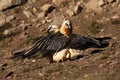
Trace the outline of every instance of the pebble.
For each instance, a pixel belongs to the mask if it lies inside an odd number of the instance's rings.
[[[110,3],[111,3],[115,1],[116,0],[106,0]]]
[[[38,10],[34,7],[33,9],[33,13],[36,14]]]
[[[43,19],[41,22],[43,24],[47,23],[45,22],[47,21]]]
[[[21,4],[26,0],[0,0],[0,11],[4,10],[12,6],[22,5]]]
[[[15,20],[15,16],[13,15],[7,16],[3,15],[5,16],[0,16],[0,26],[2,26],[7,23],[12,21]]]
[[[27,18],[33,17],[33,14],[29,11],[25,11],[23,12]]]
[[[101,7],[105,5],[105,1],[103,0],[99,0],[99,4],[98,2],[99,7]]]
[[[38,19],[43,18],[44,18],[45,14],[45,12],[41,12],[37,14]]]
[[[74,16],[74,12],[72,10],[68,9],[67,8],[66,12],[70,17],[73,16]]]
[[[49,4],[47,4],[43,5],[40,9],[44,12],[45,12],[45,16],[47,16],[47,14],[52,12],[55,8],[53,5]]]
[[[74,10],[75,14],[79,14],[82,10],[83,8],[79,5],[78,5],[74,7]]]

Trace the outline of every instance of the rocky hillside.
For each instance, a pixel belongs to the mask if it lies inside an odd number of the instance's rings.
[[[120,34],[120,0],[0,0],[0,80],[120,80]],[[13,60],[9,58],[12,54],[14,51],[22,49],[22,50],[27,49],[33,45],[38,39],[47,35],[47,31],[46,30],[49,25],[54,24],[60,26],[61,24],[65,19],[69,19],[72,23],[73,29],[73,33],[85,36],[88,36],[103,39],[107,42],[107,45],[103,45],[103,47],[101,48],[91,48],[84,50],[81,51],[81,57],[77,59],[73,60],[68,60],[64,62],[58,63],[50,63],[48,59],[44,58],[42,58],[39,56],[28,59],[20,60]]]

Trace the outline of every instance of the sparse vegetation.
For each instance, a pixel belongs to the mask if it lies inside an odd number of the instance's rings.
[[[88,27],[91,33],[95,34],[99,32],[100,32],[100,31],[103,26],[103,25],[95,21],[93,21],[89,27]]]

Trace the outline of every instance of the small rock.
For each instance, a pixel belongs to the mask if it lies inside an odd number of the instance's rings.
[[[37,28],[38,28],[43,24],[40,23],[35,26]]]
[[[33,17],[33,14],[29,11],[25,11],[23,12],[27,18]]]
[[[74,16],[74,12],[72,10],[68,9],[67,8],[66,13],[70,16]]]
[[[0,66],[1,67],[7,67],[8,65],[9,64],[5,63]]]
[[[53,2],[54,4],[59,6],[59,5],[63,4],[66,0],[52,0],[52,4]]]
[[[42,11],[46,11],[51,7],[53,6],[50,4],[46,4],[44,5],[40,8]]]
[[[111,19],[119,19],[119,17],[120,19],[119,14],[117,14],[113,16],[112,15]]]
[[[53,5],[49,4],[47,4],[43,5],[40,9],[44,12],[45,12],[45,16],[47,16],[47,14],[52,12],[55,8]]]
[[[111,3],[117,0],[106,0],[110,3]]]
[[[99,7],[101,7],[105,5],[106,4],[104,0],[99,0],[99,4],[98,2]]]
[[[28,26],[32,25],[29,23],[21,23],[19,26],[19,28],[23,30],[27,30]]]
[[[6,35],[10,35],[14,33],[15,34],[16,33],[20,33],[18,32],[22,31],[22,27],[18,27],[14,28],[8,29],[3,32],[3,35],[8,36]]]
[[[7,78],[11,78],[9,77],[13,76],[14,72],[12,71],[11,71],[4,77]]]
[[[40,77],[41,77],[45,75],[42,73],[38,73]]]
[[[15,16],[14,15],[10,15],[12,16],[8,16],[6,19],[6,22],[9,22],[15,19]]]
[[[32,18],[31,21],[35,23],[35,22],[39,21],[38,18]]]
[[[46,22],[50,23],[51,22],[53,21],[51,20],[46,20]]]
[[[77,6],[75,6],[74,10],[75,14],[79,14],[82,10],[83,8],[79,5]]]
[[[0,16],[0,26],[3,26],[4,24],[9,22],[15,19],[15,16],[14,15],[8,16],[6,18],[6,15],[2,16],[4,15]]]
[[[35,8],[33,8],[33,13],[36,14],[38,10]]]
[[[0,0],[0,11],[4,10],[12,6],[15,6],[20,5],[26,1],[28,0]]]
[[[38,18],[44,18],[45,14],[45,12],[41,12],[37,14]]]
[[[34,60],[33,58],[32,62],[36,62],[35,58]]]
[[[43,19],[41,22],[43,24],[47,23],[45,22],[47,21]]]

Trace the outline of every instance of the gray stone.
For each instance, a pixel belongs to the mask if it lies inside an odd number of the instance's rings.
[[[74,7],[74,10],[75,14],[79,14],[82,10],[83,8],[79,5],[78,5]]]
[[[15,6],[20,5],[27,0],[0,0],[0,11],[4,10],[12,6]]]
[[[44,12],[45,12],[45,16],[47,16],[47,14],[52,12],[55,8],[52,4],[47,4],[43,5],[40,9]]]
[[[10,16],[2,15],[0,17],[0,26],[2,26],[6,23],[7,23],[15,19],[15,16],[13,15]]]

